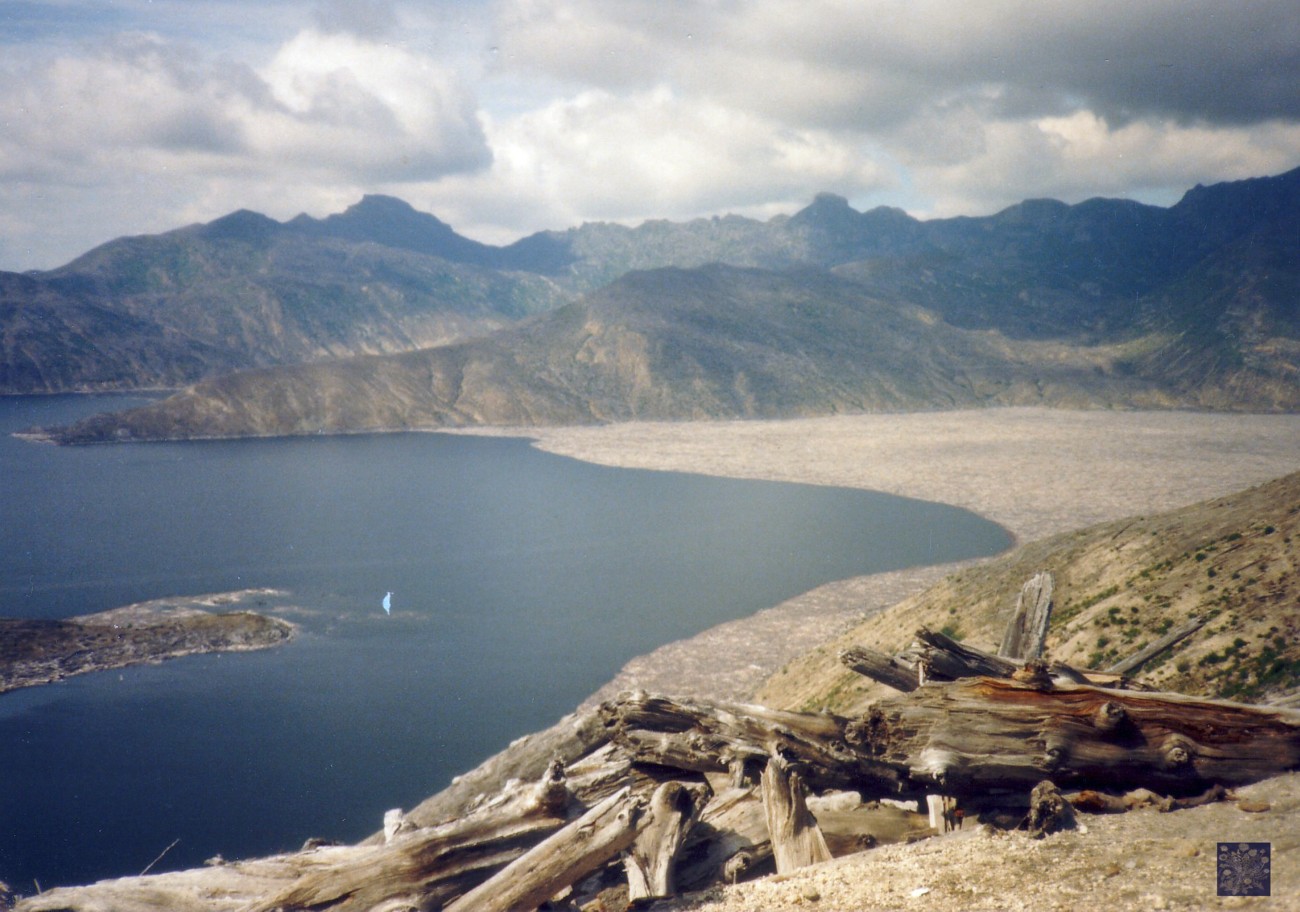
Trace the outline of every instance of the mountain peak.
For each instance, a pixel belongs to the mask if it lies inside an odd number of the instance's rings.
[[[222,239],[252,241],[263,240],[283,227],[280,223],[262,214],[246,209],[241,209],[202,225],[200,229],[204,237],[212,239]]]
[[[431,214],[419,211],[403,200],[386,195],[368,194],[343,212],[330,215],[320,220],[301,215],[290,223],[297,229],[313,235],[339,238],[352,241],[366,242],[438,256],[449,260],[485,264],[491,257],[491,248],[459,235],[447,224]]]
[[[419,212],[407,202],[399,198],[380,194],[365,194],[360,201],[347,208],[343,213],[329,218],[385,217],[414,218],[424,220],[430,220],[439,224],[444,224],[433,215]]]
[[[790,222],[795,225],[806,225],[821,229],[842,230],[858,221],[861,215],[853,209],[845,197],[829,192],[821,192],[816,195],[812,203],[792,216]]]
[[[810,208],[830,210],[847,210],[851,208],[846,197],[830,192],[823,191],[816,194]]]

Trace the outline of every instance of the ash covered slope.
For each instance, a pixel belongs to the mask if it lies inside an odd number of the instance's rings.
[[[1158,394],[1114,369],[1125,348],[1077,348],[1050,341],[1010,340],[1000,333],[958,330],[923,308],[875,301],[860,285],[821,271],[775,273],[711,265],[693,270],[666,269],[630,274],[577,303],[485,339],[412,353],[239,374],[205,382],[171,398],[121,415],[97,416],[51,435],[61,443],[174,438],[296,434],[418,427],[584,423],[641,419],[792,416],[852,411],[1052,401],[1074,405],[1163,404]]]
[[[1047,655],[1082,668],[1105,669],[1195,616],[1207,621],[1197,632],[1135,674],[1158,689],[1251,702],[1267,702],[1300,694],[1300,620],[1294,607],[1300,599],[1300,474],[1293,474],[1241,492],[1161,514],[1128,518],[1040,540],[961,572],[867,620],[832,643],[800,658],[772,677],[757,693],[758,702],[780,708],[825,708],[845,713],[889,691],[841,667],[837,652],[857,643],[892,652],[904,648],[921,625],[950,629],[974,646],[995,652],[1021,584],[1041,570],[1051,570],[1056,582],[1055,605],[1047,640]]]

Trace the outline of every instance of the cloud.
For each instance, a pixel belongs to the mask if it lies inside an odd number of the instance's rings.
[[[1096,0],[1087,4],[1015,0],[960,5],[943,0],[814,0],[796,5],[776,0],[638,0],[612,5],[593,0],[507,0],[498,16],[506,72],[549,80],[573,94],[594,91],[636,96],[666,86],[685,104],[783,130],[819,135],[856,158],[858,172],[897,171],[896,199],[881,199],[881,181],[861,181],[849,195],[856,203],[898,202],[917,212],[956,214],[963,205],[985,213],[1035,193],[1073,199],[1103,193],[1145,193],[1164,200],[1192,183],[1273,173],[1295,166],[1300,154],[1300,21],[1290,0],[1266,0],[1227,7],[1216,0]]]
[[[443,181],[433,191],[445,213],[464,216],[457,224],[469,227],[486,217],[513,227],[520,233],[544,227],[564,227],[585,220],[636,222],[648,217],[686,218],[726,211],[786,209],[808,202],[818,190],[864,193],[891,184],[894,175],[862,155],[851,140],[818,130],[796,129],[707,101],[683,98],[665,86],[622,96],[605,90],[584,92],[512,118],[488,122],[487,131],[495,156],[491,171]]]
[[[1079,111],[1065,116],[966,124],[965,154],[948,158],[923,154],[902,155],[900,160],[917,186],[924,187],[928,201],[916,206],[917,214],[932,216],[990,213],[1024,197],[1051,197],[1073,202],[1096,196],[1131,197],[1171,205],[1192,185],[1281,173],[1296,166],[1300,145],[1300,124],[1271,123],[1251,129],[1150,119],[1115,126],[1090,111]]]
[[[405,50],[365,41],[345,33],[327,35],[308,30],[287,43],[260,74],[274,103],[250,113],[248,128],[251,147],[257,156],[344,169],[363,180],[425,179],[486,166],[490,158],[474,98],[445,68]]]
[[[344,33],[372,41],[376,41],[392,35],[397,31],[398,18],[391,2],[384,0],[323,0],[315,10],[315,21],[320,31],[327,34]]]
[[[0,205],[19,208],[34,237],[72,235],[89,227],[41,224],[54,200],[85,211],[96,208],[89,195],[116,200],[134,198],[96,241],[119,233],[175,226],[176,199],[214,198],[219,190],[230,195],[201,215],[207,219],[270,198],[270,213],[291,216],[290,207],[356,197],[377,184],[435,180],[446,175],[486,168],[492,161],[472,90],[439,62],[406,49],[369,41],[349,32],[325,33],[309,28],[283,43],[259,66],[209,55],[150,33],[120,34],[94,45],[0,66]],[[87,197],[82,203],[68,204],[78,193]],[[27,246],[20,236],[9,243]]]
[[[1217,0],[1095,0],[1089,4],[1014,0],[961,4],[940,0],[812,0],[796,5],[780,1],[677,0],[607,4],[594,0],[510,0],[499,15],[503,48],[514,65],[578,84],[615,90],[668,82],[680,91],[722,99],[731,105],[806,124],[873,129],[892,126],[915,111],[971,94],[1004,101],[1003,116],[1045,115],[1083,107],[1116,122],[1146,116],[1234,125],[1300,116],[1300,23],[1291,0],[1265,0],[1226,7]]]
[[[63,55],[43,65],[0,72],[0,115],[7,129],[0,145],[0,176],[65,166],[131,167],[131,161],[166,162],[172,168],[257,174],[289,164],[361,183],[399,173],[428,178],[485,166],[490,159],[472,95],[440,66],[401,49],[370,43],[346,34],[327,35],[308,30],[286,43],[262,70],[227,61],[213,61],[151,35],[122,36],[84,56]]]

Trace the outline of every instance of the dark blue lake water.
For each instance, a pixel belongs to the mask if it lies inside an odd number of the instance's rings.
[[[520,440],[417,434],[63,448],[21,442],[8,433],[124,405],[121,397],[0,398],[0,616],[65,617],[158,597],[271,587],[290,594],[268,600],[269,608],[297,607],[304,634],[284,649],[240,655],[199,656],[0,695],[0,878],[19,891],[138,873],[177,838],[156,871],[195,866],[214,854],[237,858],[296,848],[310,835],[354,841],[379,828],[385,808],[411,807],[521,734],[549,725],[614,675],[628,659],[722,621],[751,614],[830,580],[994,553],[1010,544],[1006,531],[963,510],[867,492],[598,467],[536,451]],[[392,616],[379,604],[392,590]]]

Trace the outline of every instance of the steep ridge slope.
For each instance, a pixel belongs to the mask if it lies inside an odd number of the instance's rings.
[[[209,223],[150,237],[123,238],[97,248],[65,266],[45,273],[0,275],[0,394],[179,385],[236,370],[362,354],[406,351],[479,335],[569,299],[553,282],[541,276],[467,262],[460,247],[471,243],[443,226],[453,240],[441,245],[387,245],[401,234],[400,207],[380,206],[382,216],[343,216],[327,230],[315,230],[301,222],[285,225],[244,210]]]
[[[1300,409],[1300,248],[1300,169],[1283,175],[1194,190],[1168,210],[1121,200],[1027,201],[988,218],[918,221],[894,209],[857,213],[841,198],[823,194],[797,215],[763,222],[731,217],[685,223],[651,222],[634,229],[600,225],[535,235],[505,249],[479,244],[399,201],[371,196],[339,216],[279,223],[247,211],[161,237],[116,241],[51,274],[10,278],[0,329],[10,388],[113,387],[113,364],[151,385],[195,379],[242,367],[321,361],[356,354],[404,353],[461,340],[561,305],[586,287],[588,317],[557,313],[493,340],[388,364],[329,365],[310,375],[342,398],[345,378],[374,377],[354,390],[347,421],[296,387],[305,375],[291,370],[203,386],[166,424],[169,434],[284,433],[491,422],[510,424],[662,417],[824,414],[838,411],[1017,403],[1276,410]],[[420,373],[439,372],[457,387],[454,401],[429,401]],[[262,415],[243,424],[205,414],[195,396],[225,400],[219,411]],[[381,387],[408,388],[406,411],[367,401]],[[134,335],[100,320],[88,355],[91,315],[131,318]],[[597,327],[581,348],[564,328],[575,321]],[[768,284],[783,301],[780,313],[763,294]],[[56,348],[44,351],[38,340],[58,335]],[[117,436],[139,439],[140,426]],[[253,399],[234,406],[234,391]]]
[[[851,411],[1025,403],[1164,405],[1160,391],[1113,370],[1124,347],[1076,348],[1048,341],[1011,341],[997,333],[953,329],[924,308],[885,304],[868,296],[860,285],[822,272],[770,272],[711,265],[693,270],[666,269],[628,275],[575,304],[481,340],[417,352],[239,374],[202,383],[168,400],[116,416],[97,416],[52,436],[67,443],[190,437],[273,435],[481,424],[518,425],[713,417],[778,417]]]
[[[1139,677],[1163,690],[1257,702],[1300,693],[1300,618],[1294,608],[1300,597],[1300,474],[1293,474],[1241,492],[1163,514],[1128,518],[1026,544],[1002,557],[959,572],[939,584],[868,619],[835,641],[789,664],[759,688],[758,702],[786,708],[819,706],[846,712],[883,693],[881,686],[844,669],[837,660],[839,650],[858,643],[891,652],[905,648],[920,625],[942,630],[995,653],[1021,585],[1038,571],[1051,570],[1055,579],[1055,605],[1047,641],[1048,656],[1081,667],[1102,669],[1135,652],[1194,616],[1207,621],[1199,631],[1141,669]]]

